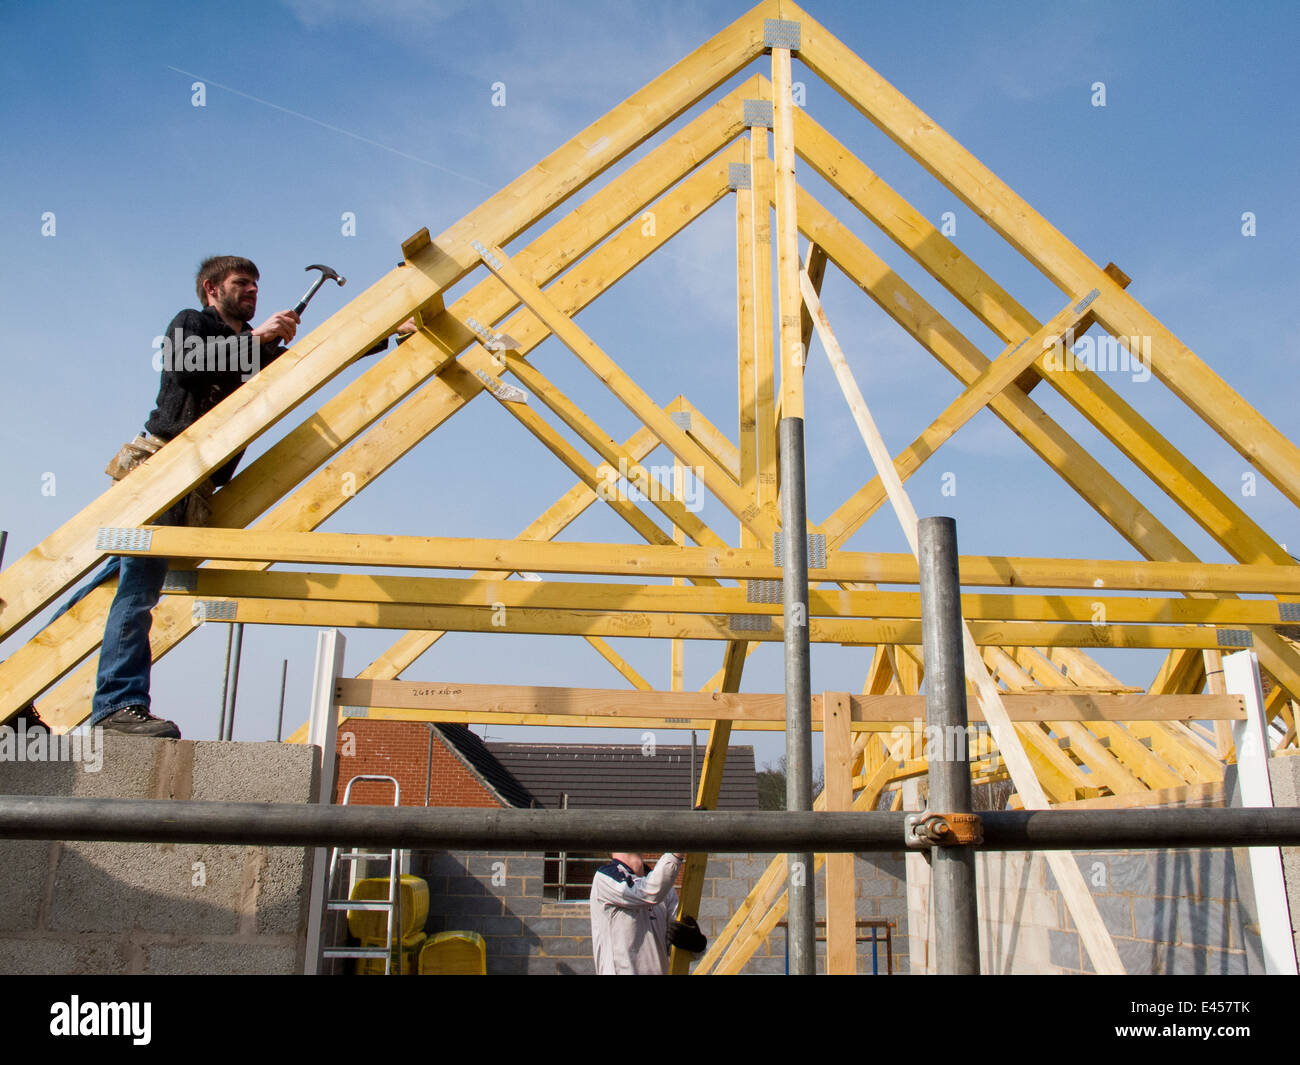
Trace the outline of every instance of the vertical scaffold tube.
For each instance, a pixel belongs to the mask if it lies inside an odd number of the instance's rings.
[[[968,724],[955,521],[947,517],[922,518],[918,526],[919,567],[929,767],[929,809],[942,813],[969,813],[972,807],[967,737]],[[935,923],[937,973],[941,975],[979,974],[979,952],[974,850],[968,846],[936,846],[931,848],[932,889]]]

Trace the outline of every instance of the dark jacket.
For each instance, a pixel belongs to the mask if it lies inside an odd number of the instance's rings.
[[[146,431],[169,442],[233,393],[243,382],[275,360],[287,350],[279,340],[263,344],[253,337],[247,323],[239,334],[230,328],[210,305],[202,310],[186,309],[177,314],[170,323],[155,361],[162,374],[155,408],[145,423]],[[220,487],[228,483],[244,453],[241,448],[227,463],[210,474],[214,485]],[[387,349],[386,338],[364,354],[369,356]]]
[[[145,424],[145,430],[169,442],[229,396],[249,377],[272,362],[287,350],[279,340],[265,345],[253,338],[247,324],[241,333],[235,333],[210,305],[202,310],[186,309],[177,314],[168,326],[155,365],[160,364],[161,380],[155,407]],[[243,454],[242,450],[210,475],[214,484],[220,487],[228,482]]]

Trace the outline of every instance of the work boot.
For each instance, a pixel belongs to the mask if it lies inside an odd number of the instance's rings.
[[[97,724],[107,730],[126,734],[162,738],[181,739],[181,733],[178,727],[172,722],[151,715],[145,707],[137,705],[122,709],[101,720]]]
[[[20,722],[24,722],[28,730],[36,727],[49,728],[39,716],[33,703],[30,702],[6,723],[11,727],[17,729]]]

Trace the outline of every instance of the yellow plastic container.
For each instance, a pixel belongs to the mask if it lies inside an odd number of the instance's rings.
[[[400,893],[400,911],[403,945],[409,948],[413,936],[423,931],[429,908],[429,894],[427,882],[422,878],[407,873],[401,876]],[[387,938],[388,912],[380,910],[357,910],[348,912],[349,933],[367,945],[384,945]],[[389,877],[375,877],[359,880],[352,891],[351,900],[387,900],[389,896]]]
[[[479,934],[468,931],[450,931],[434,935],[423,946],[419,953],[418,975],[486,975],[486,949],[484,940]]]
[[[427,934],[419,931],[405,941],[401,957],[401,975],[409,975],[415,972],[417,956],[427,940]],[[355,975],[384,975],[384,960],[380,958],[355,959]],[[381,939],[374,941],[363,941],[362,946],[385,947],[385,941]]]

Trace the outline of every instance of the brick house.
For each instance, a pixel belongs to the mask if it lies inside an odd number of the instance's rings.
[[[341,802],[347,780],[361,773],[382,773],[398,778],[402,805],[570,809],[690,809],[704,751],[681,745],[508,743],[487,743],[464,725],[349,719],[339,726],[336,801]],[[593,973],[588,897],[594,868],[608,859],[603,855],[550,852],[508,853],[413,851],[409,870],[429,882],[430,902],[426,931],[472,930],[486,940],[489,974]],[[874,855],[857,858],[859,915],[885,925],[883,939],[859,943],[859,972],[884,971],[892,955],[892,971],[906,971],[906,887],[901,856]],[[710,940],[717,934],[766,868],[771,855],[711,854],[697,920]],[[752,747],[730,747],[719,800],[720,809],[758,809],[757,781]],[[784,972],[784,930],[774,931],[742,971],[749,973]],[[393,801],[389,784],[357,783],[350,798],[354,804],[387,805]]]
[[[348,781],[358,774],[384,774],[397,778],[403,806],[498,807],[529,808],[537,803],[515,778],[500,765],[477,735],[464,725],[347,718],[340,726],[337,741],[337,768],[335,802],[341,804]],[[351,803],[363,805],[390,805],[394,797],[390,784],[359,782],[353,789]]]

